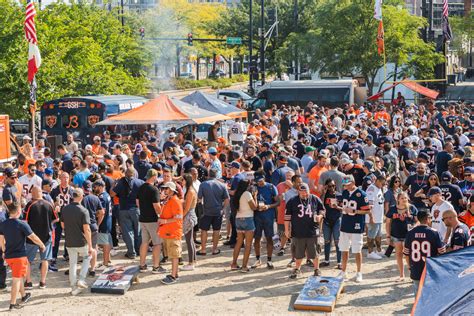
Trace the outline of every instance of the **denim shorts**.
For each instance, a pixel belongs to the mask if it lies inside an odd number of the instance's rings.
[[[275,220],[273,216],[263,215],[259,215],[254,217],[255,225],[255,237],[258,238],[262,237],[262,233],[264,233],[265,237],[268,238],[272,238],[274,235],[274,226]]]
[[[391,241],[394,242],[402,242],[402,244],[405,240],[405,238],[399,238],[391,236]]]
[[[41,261],[50,260],[52,259],[52,245],[51,241],[44,243],[45,247],[45,251],[43,252],[39,251],[39,246],[35,245],[37,244],[32,244],[26,243],[26,252],[28,260],[30,263],[34,261],[37,253],[38,251],[40,254],[40,259]]]
[[[254,231],[255,229],[254,217],[244,217],[242,218],[236,218],[236,230],[239,231]]]
[[[376,223],[372,224],[368,223],[367,226],[368,227],[367,236],[368,238],[373,239],[377,237],[381,237],[382,235],[382,224],[380,223]]]

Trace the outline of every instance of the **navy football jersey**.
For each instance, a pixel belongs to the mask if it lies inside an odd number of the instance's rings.
[[[344,190],[342,194],[342,206],[343,210],[347,208],[351,209],[352,211],[367,210],[369,209],[369,205],[367,196],[365,192],[358,188],[351,193],[347,190]],[[350,233],[361,233],[364,231],[365,221],[365,215],[357,214],[350,214],[343,212],[341,226],[341,232]]]
[[[450,247],[454,250],[461,249],[470,246],[470,239],[469,230],[466,224],[461,223],[453,230],[450,243]]]
[[[298,196],[292,198],[286,203],[285,217],[285,221],[291,221],[291,233],[292,237],[299,238],[308,238],[320,236],[320,231],[319,222],[314,222],[314,215],[325,215],[325,209],[321,200],[315,195],[311,194],[308,199],[304,201]]]
[[[452,204],[455,210],[458,214],[462,211],[461,206],[458,202],[463,199],[463,195],[461,190],[459,186],[458,185],[450,184],[443,184],[439,186],[442,192],[444,199]]]
[[[410,267],[410,277],[414,280],[420,280],[422,273],[424,269],[427,257],[433,257],[445,252],[445,249],[442,243],[439,235],[437,231],[425,225],[418,225],[407,233],[404,245],[404,254],[409,257]]]
[[[436,165],[436,159],[438,152],[436,149],[432,148],[425,148],[421,150],[420,153],[422,152],[426,153],[429,157],[428,164],[428,166],[430,170],[434,170]]]

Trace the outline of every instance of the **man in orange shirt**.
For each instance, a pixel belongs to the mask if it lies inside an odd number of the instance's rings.
[[[309,184],[310,189],[311,193],[316,195],[319,197],[321,193],[321,192],[318,191],[318,186],[320,175],[324,172],[328,170],[326,166],[326,162],[327,158],[325,155],[318,154],[318,161],[316,165],[312,168],[308,174]]]
[[[167,285],[175,283],[178,279],[178,266],[182,251],[181,243],[183,219],[183,208],[181,200],[177,196],[177,188],[175,183],[171,182],[167,182],[161,186],[166,197],[166,201],[163,206],[161,214],[158,223],[159,228],[157,232],[163,241],[163,246],[172,262],[172,269],[171,274],[166,276],[161,282]]]

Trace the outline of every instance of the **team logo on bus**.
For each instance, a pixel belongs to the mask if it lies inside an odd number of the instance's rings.
[[[46,116],[46,124],[49,128],[53,128],[56,125],[57,121],[57,117],[53,115],[49,115],[51,116]]]
[[[98,115],[91,115],[89,116],[88,117],[88,124],[93,127],[99,122],[100,118]]]

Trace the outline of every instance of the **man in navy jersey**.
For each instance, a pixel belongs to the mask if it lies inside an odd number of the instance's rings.
[[[300,267],[305,256],[309,259],[313,259],[314,267],[314,276],[320,276],[319,263],[319,256],[320,250],[317,246],[321,228],[321,224],[325,211],[323,204],[317,196],[310,193],[309,186],[303,182],[298,189],[298,195],[290,199],[286,205],[285,218],[285,236],[292,239],[292,249],[296,259],[295,268],[289,278],[296,279],[301,273]],[[290,221],[291,223],[291,235],[290,232]]]
[[[463,199],[463,195],[461,190],[459,186],[451,183],[451,181],[453,176],[450,171],[446,171],[442,173],[441,180],[441,185],[439,186],[442,192],[442,194],[446,201],[450,202],[453,206],[455,210],[458,214],[462,211],[464,203]]]
[[[356,188],[354,177],[351,175],[347,175],[343,180],[344,190],[342,194],[342,213],[341,231],[339,245],[340,250],[342,253],[342,269],[341,276],[345,278],[347,265],[349,254],[349,247],[356,258],[357,272],[355,279],[356,282],[362,282],[362,275],[361,271],[362,259],[363,234],[365,225],[365,215],[370,213],[370,207],[366,193],[357,187]]]
[[[407,178],[403,187],[403,191],[409,189],[409,195],[410,199],[418,210],[422,209],[426,207],[422,199],[423,198],[415,197],[415,193],[421,189],[428,184],[428,180],[429,176],[426,172],[426,164],[422,163],[418,163],[416,167],[416,173],[411,175]]]
[[[424,141],[424,148],[419,152],[421,153],[425,153],[428,157],[428,167],[430,170],[434,170],[436,165],[435,163],[438,152],[435,148],[432,147],[432,142],[430,138],[426,138]]]
[[[410,277],[413,281],[414,292],[416,297],[422,273],[424,269],[427,257],[433,257],[446,252],[438,232],[430,227],[432,216],[427,212],[421,211],[417,213],[417,218],[420,224],[407,233],[404,245],[404,255],[408,257],[410,268]]]
[[[469,228],[464,224],[460,222],[455,211],[449,210],[445,212],[444,211],[442,219],[446,226],[452,228],[452,233],[448,247],[447,251],[453,251],[464,248],[470,246],[470,239]]]

